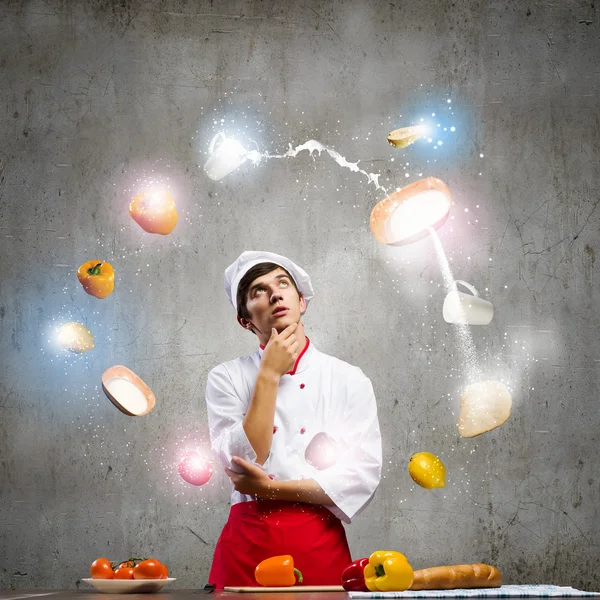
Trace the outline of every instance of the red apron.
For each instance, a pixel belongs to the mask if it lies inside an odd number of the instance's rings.
[[[352,562],[344,529],[340,520],[322,505],[281,501],[258,500],[234,504],[231,508],[229,518],[216,545],[209,581],[219,589],[225,586],[258,586],[254,578],[255,567],[263,560],[273,556],[289,554],[294,557],[294,566],[303,573],[303,585],[341,585],[341,573]]]

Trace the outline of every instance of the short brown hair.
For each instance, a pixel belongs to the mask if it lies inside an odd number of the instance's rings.
[[[269,262],[264,262],[256,265],[250,269],[242,278],[238,286],[236,298],[237,308],[237,314],[239,318],[250,319],[251,316],[246,308],[246,304],[248,292],[251,285],[254,280],[277,269],[282,269],[287,275],[298,293],[299,297],[302,296],[293,278],[287,270],[279,265]]]

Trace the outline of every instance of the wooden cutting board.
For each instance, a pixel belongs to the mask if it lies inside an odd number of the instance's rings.
[[[250,593],[283,592],[345,592],[344,588],[341,586],[321,586],[297,585],[299,586],[277,587],[267,587],[259,586],[255,587],[249,586],[241,586],[237,587],[229,586],[224,586],[224,591],[244,593]]]

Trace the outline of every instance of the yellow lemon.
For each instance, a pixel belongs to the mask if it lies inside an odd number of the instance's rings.
[[[413,480],[419,485],[427,489],[439,488],[445,486],[445,480],[446,470],[441,460],[435,455],[429,452],[421,452],[413,455],[410,460],[408,466],[409,473]]]

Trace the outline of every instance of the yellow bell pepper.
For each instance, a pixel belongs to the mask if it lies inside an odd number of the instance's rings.
[[[146,232],[165,235],[171,233],[178,221],[178,215],[174,199],[170,192],[166,190],[146,190],[133,197],[129,207],[129,212],[131,216]]]
[[[413,582],[414,573],[412,568],[404,555],[397,551],[385,550],[373,552],[369,558],[369,562],[364,568],[364,576],[366,585],[370,591],[404,591],[410,588]]]
[[[96,260],[92,260],[84,263],[80,266],[77,272],[77,276],[85,291],[89,294],[102,299],[110,295],[114,289],[114,268],[109,263]]]

